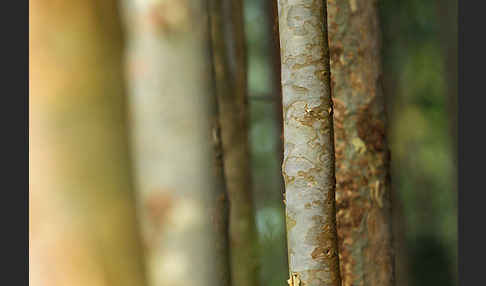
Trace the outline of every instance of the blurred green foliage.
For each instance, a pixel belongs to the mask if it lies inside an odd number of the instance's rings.
[[[384,80],[388,109],[389,146],[392,154],[392,177],[393,189],[403,206],[404,232],[408,266],[408,282],[415,286],[428,285],[457,285],[457,207],[456,170],[450,126],[452,115],[448,109],[449,83],[446,76],[448,68],[455,68],[446,65],[444,45],[457,45],[457,36],[450,35],[451,40],[439,38],[457,31],[446,32],[439,30],[447,28],[440,25],[442,16],[437,5],[450,5],[445,2],[432,0],[382,0],[380,3]],[[286,256],[284,212],[281,193],[282,185],[277,147],[280,136],[276,121],[275,102],[271,100],[261,100],[261,95],[272,95],[271,45],[265,1],[255,0],[245,0],[245,10],[249,76],[250,110],[251,121],[250,125],[254,194],[262,261],[261,276],[263,285],[273,286],[284,285],[287,278],[287,260]]]
[[[457,185],[454,137],[451,131],[452,120],[456,115],[456,106],[448,107],[451,102],[451,83],[447,76],[449,71],[458,65],[447,65],[447,48],[457,46],[456,30],[444,31],[457,25],[454,10],[445,15],[443,6],[450,10],[458,9],[454,1],[396,0],[394,1],[381,1],[381,17],[383,33],[383,53],[385,88],[388,101],[390,146],[392,153],[392,176],[393,186],[404,207],[405,233],[407,256],[409,267],[409,284],[414,285],[457,285]],[[440,24],[451,22],[448,26]]]
[[[277,117],[275,105],[280,103],[268,99],[272,92],[271,43],[272,39],[269,31],[267,13],[264,1],[250,0],[244,2],[245,25],[247,40],[248,66],[250,125],[251,158],[253,179],[254,203],[256,210],[256,222],[258,227],[261,263],[261,284],[270,286],[285,285],[288,274],[285,229],[285,221],[282,191],[283,185],[277,148],[280,135],[276,121]]]

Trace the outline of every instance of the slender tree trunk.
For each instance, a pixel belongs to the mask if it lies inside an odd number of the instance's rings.
[[[327,35],[326,6],[324,1],[306,0],[279,0],[279,22],[281,53],[284,126],[284,161],[282,167],[286,191],[286,219],[290,277],[289,284],[293,286],[341,285],[339,266],[335,216],[335,198],[334,153],[332,107],[330,88],[330,73]]]
[[[224,159],[224,168],[231,206],[230,211],[230,237],[232,282],[234,286],[258,286],[258,268],[257,239],[251,188],[250,156],[248,138],[248,112],[247,81],[247,67],[242,0],[210,0],[211,28],[216,89],[218,99]]]
[[[272,67],[271,71],[272,91],[272,98],[274,101],[276,120],[279,137],[276,147],[280,164],[283,162],[283,119],[282,98],[281,75],[280,46],[278,19],[278,0],[268,0],[266,7],[268,16],[267,17],[269,32],[268,34],[271,36],[270,47],[270,60]]]
[[[30,59],[30,114],[29,223],[29,285],[69,286],[146,285],[139,231],[137,224],[129,154],[123,73],[122,68],[123,37],[119,19],[117,1],[87,1],[83,0],[55,1],[31,0],[30,5],[29,29]]]
[[[391,190],[389,180],[389,153],[385,136],[385,107],[382,80],[380,38],[380,32],[378,20],[377,1],[354,0],[350,1],[328,0],[329,41],[331,60],[331,75],[333,99],[335,106],[336,185],[337,221],[340,251],[340,266],[344,285],[389,286],[394,284],[394,260],[392,242]]]
[[[283,118],[282,97],[281,74],[280,44],[278,17],[278,0],[271,0],[266,2],[267,16],[268,21],[269,33],[271,35],[270,48],[270,60],[272,68],[271,70],[272,92],[271,91],[276,117],[275,121],[276,123],[276,127],[279,135],[276,147],[278,158],[278,160],[280,167],[283,163],[283,156],[284,152],[283,141]],[[283,195],[285,191],[283,178],[279,176],[280,190]]]
[[[228,201],[224,181],[216,96],[214,91],[212,61],[209,52],[210,45],[208,7],[206,1],[192,0],[167,0],[156,2],[133,1],[133,6],[126,10],[131,39],[130,54],[131,94],[134,110],[137,180],[139,185],[150,278],[150,285],[157,286],[165,285],[178,286],[226,286],[230,285],[228,226]]]

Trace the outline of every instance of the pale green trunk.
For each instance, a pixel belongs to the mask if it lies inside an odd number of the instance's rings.
[[[127,27],[130,32],[129,63],[131,100],[133,107],[137,182],[140,190],[139,195],[150,282],[152,286],[168,285],[173,286],[228,286],[230,278],[228,244],[228,198],[225,190],[221,156],[216,98],[212,84],[213,76],[211,59],[208,51],[209,43],[208,18],[206,2],[197,0],[165,0],[160,2],[142,1],[130,2],[127,11]]]

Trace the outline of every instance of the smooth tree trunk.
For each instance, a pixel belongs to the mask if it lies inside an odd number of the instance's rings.
[[[137,183],[139,187],[140,204],[150,281],[151,286],[230,286],[228,224],[228,198],[225,187],[222,160],[221,142],[211,56],[209,52],[210,44],[208,8],[206,1],[192,0],[166,0],[157,2],[149,1],[127,2],[127,26],[130,35],[129,62],[131,100],[134,113],[134,129]]]
[[[29,286],[86,286],[141,286],[146,285],[140,237],[137,223],[129,151],[125,102],[124,79],[122,69],[123,39],[117,1],[88,1],[82,0],[54,1],[32,0],[29,4],[29,24],[30,63],[29,78],[30,96],[29,161]]]
[[[386,140],[386,115],[382,79],[380,35],[377,1],[354,0],[350,1],[328,0],[328,17],[329,41],[331,61],[331,80],[334,106],[335,110],[334,122],[336,157],[336,193],[337,223],[340,251],[340,263],[343,285],[390,286],[394,284],[394,259],[392,243],[391,187],[389,180],[389,152]]]
[[[286,220],[290,278],[288,282],[292,286],[314,286],[341,285],[338,252],[335,215],[335,185],[334,166],[333,111],[330,88],[330,72],[327,33],[326,6],[324,1],[306,0],[279,0],[279,28],[281,52],[284,129],[284,156],[282,170],[285,182]]]
[[[224,168],[230,203],[230,237],[232,286],[259,286],[257,244],[257,237],[252,198],[252,186],[250,166],[250,155],[248,135],[247,67],[242,0],[210,0],[211,30],[216,92],[218,100],[223,150]]]
[[[283,162],[283,122],[282,97],[281,74],[280,44],[279,36],[278,13],[278,0],[271,0],[266,2],[267,18],[266,16],[267,21],[268,33],[270,36],[270,60],[272,68],[271,69],[271,97],[274,101],[274,105],[276,117],[277,134],[279,135],[276,147],[280,164]],[[282,189],[283,187],[283,180],[282,182]]]

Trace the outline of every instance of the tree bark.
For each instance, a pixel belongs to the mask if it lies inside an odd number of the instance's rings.
[[[389,152],[386,140],[386,121],[384,97],[382,82],[380,29],[378,20],[377,1],[368,1],[360,0],[344,1],[328,0],[329,41],[331,60],[331,79],[333,98],[335,106],[336,181],[337,224],[340,250],[340,263],[343,285],[389,286],[394,284],[394,259],[392,241],[391,189],[389,179]]]
[[[228,200],[224,180],[218,112],[213,80],[214,74],[210,52],[209,13],[206,1],[192,0],[166,0],[151,4],[143,1],[133,3],[134,7],[126,12],[137,11],[135,15],[126,14],[132,42],[130,49],[131,95],[134,111],[137,180],[139,187],[150,278],[150,285],[196,286],[230,286],[228,223]]]
[[[327,17],[325,2],[312,0],[279,0],[279,26],[281,53],[284,126],[284,161],[282,167],[286,191],[286,216],[290,279],[289,284],[293,286],[341,285],[339,266],[335,216],[335,192],[333,125],[332,114],[333,110],[330,89],[330,76],[327,34]]]
[[[29,6],[30,105],[29,152],[29,285],[70,286],[146,285],[141,245],[136,217],[129,151],[125,99],[124,79],[122,71],[122,55],[124,44],[117,1],[89,1],[81,0],[59,1],[31,0]]]
[[[259,286],[257,244],[257,238],[251,189],[252,185],[250,167],[250,153],[248,139],[248,108],[247,85],[247,65],[242,0],[210,0],[211,31],[216,89],[220,114],[220,120],[224,160],[224,167],[231,208],[230,209],[230,238],[232,282],[234,286]]]

